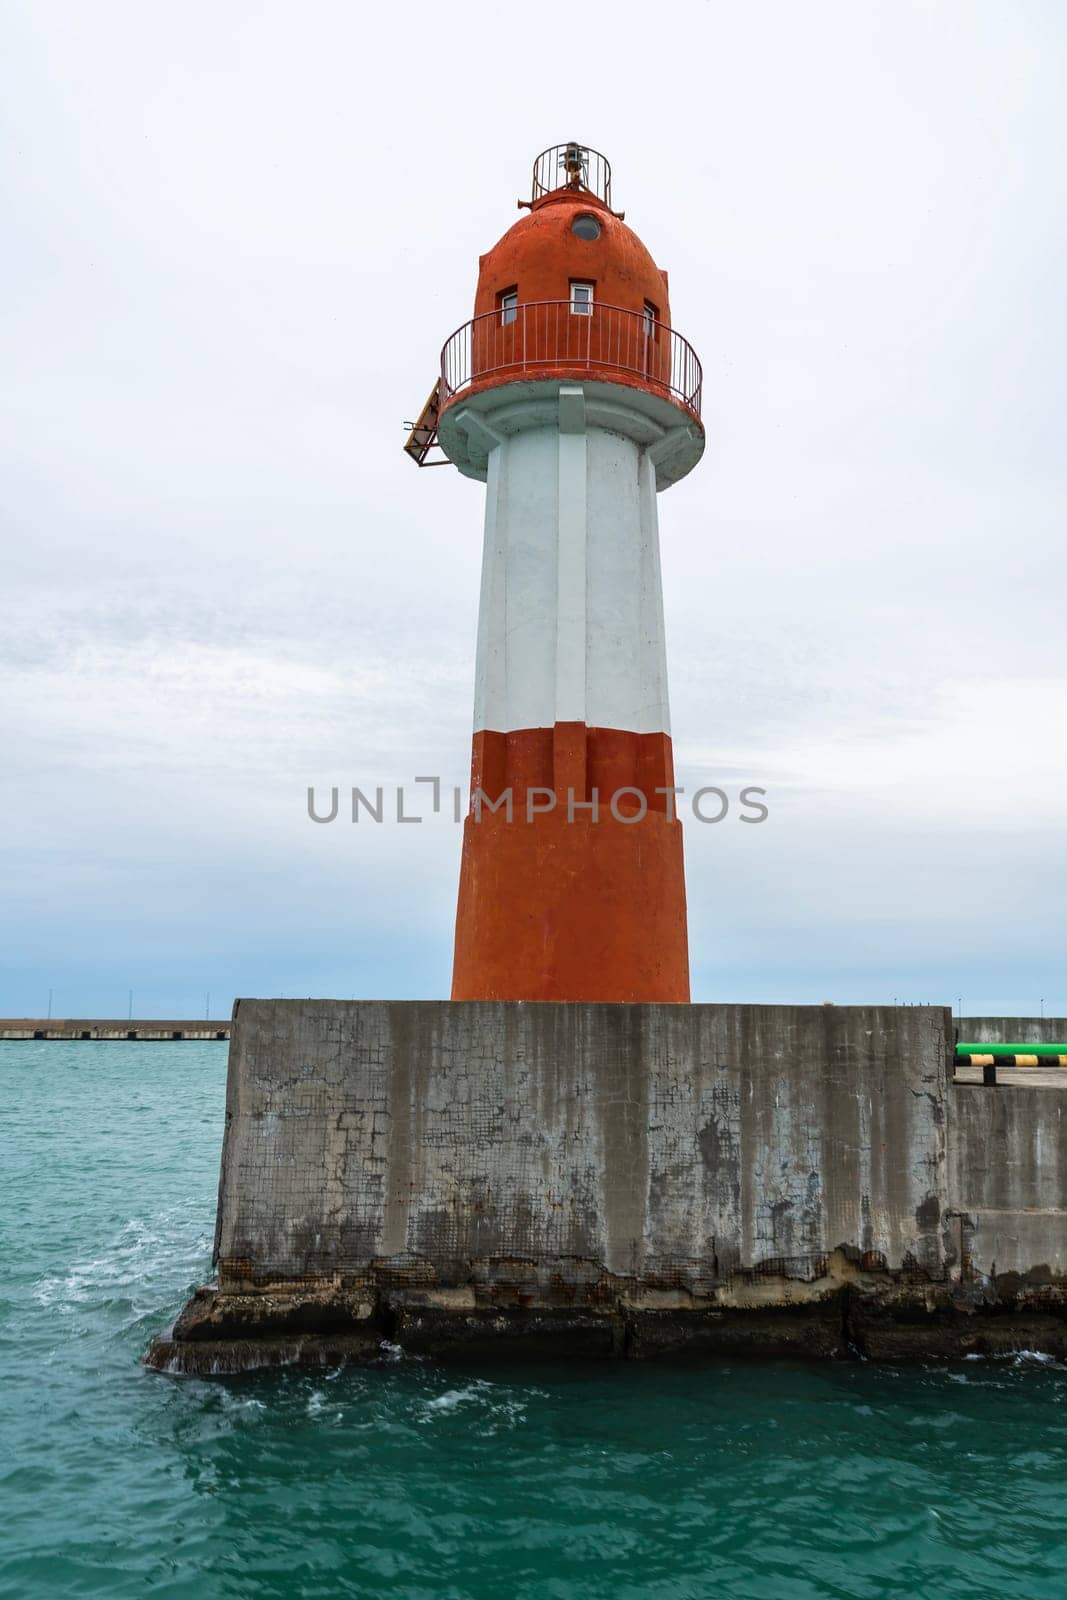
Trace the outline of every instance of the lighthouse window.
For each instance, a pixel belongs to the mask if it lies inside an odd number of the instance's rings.
[[[655,338],[656,326],[658,319],[658,308],[651,302],[645,301],[643,307],[643,331],[648,338]]]
[[[509,290],[502,293],[499,298],[501,313],[501,322],[505,325],[513,323],[517,320],[518,294],[516,290]]]
[[[571,314],[591,315],[593,308],[593,284],[585,282],[571,282]]]
[[[586,240],[596,240],[600,236],[601,228],[597,219],[589,214],[581,214],[574,219],[571,230],[577,237]]]

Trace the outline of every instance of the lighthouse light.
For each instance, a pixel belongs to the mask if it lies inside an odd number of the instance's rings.
[[[572,181],[576,179],[583,180],[586,171],[588,152],[585,148],[575,143],[569,143],[559,158],[559,166],[565,170]]]

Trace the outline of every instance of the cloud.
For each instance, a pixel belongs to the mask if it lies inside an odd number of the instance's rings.
[[[701,469],[660,499],[674,732],[684,781],[767,784],[769,823],[686,830],[696,992],[719,998],[863,998],[905,984],[1026,1008],[1060,982],[1054,910],[1065,870],[1058,798],[1063,789],[1065,420],[1063,19],[1053,9],[696,5],[664,17],[676,72],[656,73],[633,43],[648,27],[638,9],[594,4],[581,14],[597,70],[560,75],[556,30],[523,37],[524,95],[500,14],[484,4],[406,13],[195,3],[172,16],[105,2],[9,16],[0,169],[5,198],[0,456],[3,574],[5,965],[0,1010],[35,1010],[50,983],[97,1009],[132,968],[165,1012],[196,989],[427,993],[446,986],[459,841],[455,827],[315,829],[303,813],[306,784],[396,783],[428,770],[463,782],[468,761],[482,491],[453,472],[415,473],[401,451],[402,422],[423,400],[444,338],[469,315],[477,258],[511,223],[536,150],[575,132],[612,156],[618,201],[670,274],[674,321],[703,357],[709,449]]]

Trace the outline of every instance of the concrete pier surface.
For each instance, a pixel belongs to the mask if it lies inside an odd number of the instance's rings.
[[[234,1009],[215,1249],[217,1280],[199,1290],[146,1358],[157,1369],[209,1373],[291,1361],[376,1360],[385,1340],[413,1351],[529,1351],[608,1356],[763,1353],[896,1357],[1034,1348],[1067,1355],[1067,1099],[1055,1088],[1016,1093],[953,1080],[954,1025],[948,1008],[241,1000]]]
[[[1067,1068],[1043,1065],[1029,1066],[1020,1066],[998,1062],[995,1069],[997,1087],[1018,1088],[1036,1088],[1067,1089]],[[955,1083],[983,1083],[983,1066],[956,1063]]]
[[[0,1019],[0,1041],[53,1040],[168,1042],[187,1040],[227,1040],[230,1036],[230,1019],[209,1020],[107,1019]]]
[[[959,1039],[970,1042],[996,1044],[1015,1042],[1031,1044],[1050,1044],[1067,1042],[1067,1018],[1057,1017],[966,1017],[956,1018],[955,1024]]]

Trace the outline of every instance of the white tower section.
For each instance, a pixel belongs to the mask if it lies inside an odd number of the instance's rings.
[[[570,723],[642,734],[670,734],[657,505],[657,474],[672,482],[681,459],[698,452],[703,440],[698,429],[678,424],[676,410],[667,429],[650,414],[656,404],[641,394],[621,399],[617,387],[607,399],[598,384],[526,385],[554,391],[500,405],[459,408],[452,421],[465,434],[471,466],[483,459],[487,488],[475,690],[474,730],[508,733]]]

